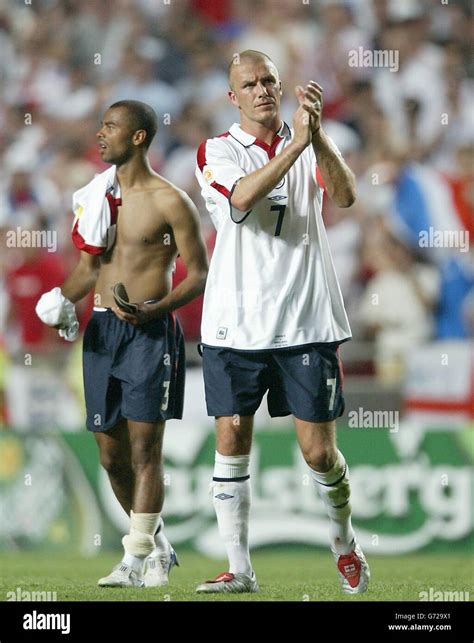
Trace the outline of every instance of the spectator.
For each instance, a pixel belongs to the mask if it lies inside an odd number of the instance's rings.
[[[35,313],[35,306],[42,293],[55,287],[65,276],[63,264],[60,258],[54,253],[50,253],[41,248],[29,247],[31,248],[21,248],[18,252],[19,264],[11,268],[7,274],[7,290],[10,302],[9,311],[10,331],[15,333],[13,345],[23,351],[46,352],[53,346],[59,344],[60,340],[57,334],[49,332]]]
[[[394,236],[380,219],[366,227],[362,251],[362,267],[371,275],[361,299],[359,311],[359,320],[364,334],[375,342],[376,373],[382,381],[394,383],[400,382],[404,373],[404,364],[407,353],[433,336],[433,309],[438,298],[439,280],[437,269],[417,261],[411,249]]]

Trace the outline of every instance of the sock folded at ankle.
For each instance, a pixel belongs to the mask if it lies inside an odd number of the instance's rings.
[[[160,520],[160,513],[136,513],[132,510],[130,516],[130,533],[123,537],[122,541],[125,551],[123,562],[129,565],[136,571],[140,573],[143,567],[144,559],[155,549],[155,541],[154,536]],[[141,569],[139,569],[139,561],[141,561]]]

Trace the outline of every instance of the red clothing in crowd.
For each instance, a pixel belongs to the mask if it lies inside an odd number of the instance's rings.
[[[209,2],[209,0],[192,0],[193,13],[195,12],[201,15],[207,22],[215,24],[221,24],[227,22],[232,17],[232,9],[231,0],[220,0],[217,2]]]
[[[462,223],[465,229],[469,231],[470,237],[474,236],[474,176],[451,177],[447,176],[447,181],[450,187],[458,216]]]
[[[51,341],[52,331],[36,316],[35,307],[41,295],[64,281],[64,267],[60,258],[54,253],[50,253],[45,250],[39,250],[34,256],[30,257],[18,267],[10,271],[7,276],[7,287],[10,300],[10,309],[15,323],[20,327],[22,344],[39,348],[46,343]],[[52,334],[57,338],[57,332]]]
[[[14,322],[20,326],[22,344],[37,348],[43,348],[52,342],[65,343],[61,338],[41,321],[36,314],[35,309],[37,303],[42,294],[61,284],[64,280],[68,271],[65,266],[64,258],[56,253],[50,253],[45,250],[40,250],[31,257],[7,274],[7,287],[10,300],[10,309]],[[93,291],[82,300],[76,304],[76,312],[82,333],[91,315],[93,303]]]
[[[202,295],[177,310],[177,315],[181,323],[186,341],[199,341],[203,301],[204,296]],[[176,262],[176,269],[173,276],[173,289],[185,278],[187,272],[182,260],[179,256]],[[211,231],[205,241],[207,248],[209,257],[211,256],[215,243],[215,239],[216,235],[215,231]]]

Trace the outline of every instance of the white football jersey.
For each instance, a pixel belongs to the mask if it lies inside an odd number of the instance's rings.
[[[332,260],[321,213],[323,190],[316,179],[316,158],[311,145],[307,147],[277,186],[248,212],[242,212],[231,206],[230,199],[237,181],[265,165],[291,141],[293,134],[287,124],[283,123],[272,144],[268,145],[242,130],[238,124],[233,124],[228,132],[203,142],[199,148],[196,175],[217,234],[205,291],[201,332],[203,345],[244,350],[268,350],[320,342],[335,342],[350,338],[351,332]]]

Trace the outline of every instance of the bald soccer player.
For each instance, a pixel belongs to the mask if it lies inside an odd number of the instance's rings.
[[[107,472],[115,495],[130,519],[130,532],[123,540],[125,555],[109,576],[100,579],[98,584],[103,587],[153,587],[167,584],[170,568],[177,562],[175,553],[163,533],[161,514],[164,498],[162,462],[162,444],[166,419],[181,417],[184,391],[184,342],[180,325],[172,312],[204,291],[208,265],[196,208],[186,194],[152,170],[147,157],[148,149],[157,130],[157,116],[149,105],[136,101],[119,101],[106,111],[97,135],[102,161],[116,166],[116,176],[120,189],[120,199],[110,206],[117,209],[116,239],[111,249],[98,256],[85,244],[78,264],[61,287],[62,296],[74,304],[94,289],[96,306],[85,332],[83,351],[84,379],[88,429],[93,431],[100,451],[100,459]],[[135,313],[126,312],[115,304],[112,289],[119,281],[125,285],[131,302],[138,302]],[[179,252],[188,275],[175,289],[171,290],[173,265]]]
[[[270,416],[292,415],[298,444],[309,468],[311,478],[326,507],[330,525],[330,543],[344,593],[364,593],[369,582],[369,568],[351,526],[349,471],[344,457],[336,445],[336,418],[343,414],[342,374],[337,347],[352,336],[332,261],[321,214],[323,187],[338,206],[347,208],[356,200],[355,177],[321,126],[322,88],[311,80],[305,88],[295,87],[298,104],[291,129],[280,117],[281,84],[277,68],[267,55],[250,49],[235,56],[229,67],[230,101],[239,110],[240,124],[234,123],[227,132],[204,142],[199,149],[196,173],[208,211],[218,232],[206,286],[202,325],[203,365],[208,414],[216,418],[216,448],[212,495],[220,533],[227,550],[229,570],[198,586],[197,592],[220,593],[255,592],[259,590],[249,554],[249,519],[251,496],[249,468],[254,414],[267,390]]]

